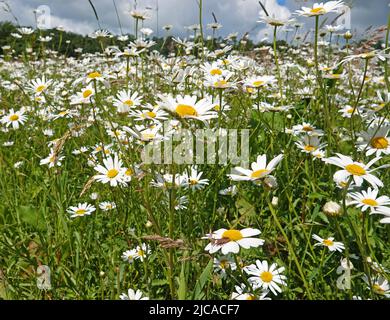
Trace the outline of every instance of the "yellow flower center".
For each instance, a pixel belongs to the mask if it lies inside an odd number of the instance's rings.
[[[305,126],[304,125],[302,129],[307,132],[315,131],[314,130],[314,128],[308,125]]]
[[[323,7],[318,7],[316,8],[312,8],[310,11],[310,13],[315,14],[321,14],[325,13],[325,11]]]
[[[111,179],[116,177],[119,173],[119,171],[115,169],[111,169],[109,170],[108,170],[107,174],[106,174],[108,178],[110,178]]]
[[[249,295],[251,294],[248,295],[246,300],[256,300],[255,296],[253,295]]]
[[[144,115],[150,117],[151,118],[155,118],[156,117],[156,113],[152,111],[147,111],[149,112],[145,112]]]
[[[223,80],[219,80],[218,82],[217,80],[214,84],[214,87],[221,88],[225,87],[226,85],[227,87],[227,81]]]
[[[265,271],[260,274],[260,277],[263,282],[270,283],[272,281],[273,277],[272,273],[268,271]]]
[[[181,117],[190,116],[197,116],[198,114],[195,108],[189,105],[182,104],[178,104],[175,110],[177,114]]]
[[[255,81],[253,82],[253,86],[258,87],[259,87],[265,84],[265,82],[260,80],[259,81]]]
[[[36,88],[36,92],[41,92],[45,89],[45,85],[41,85]]]
[[[324,239],[323,242],[324,245],[329,247],[330,246],[334,245],[333,244],[333,241],[328,239]]]
[[[130,168],[129,168],[125,171],[125,175],[128,176],[132,176],[133,174],[133,170]]]
[[[354,108],[349,108],[347,111],[347,113],[352,114],[354,112]]]
[[[190,185],[194,185],[198,184],[198,181],[195,179],[190,179]]]
[[[145,252],[141,249],[140,250],[139,249],[137,253],[139,256],[143,256],[141,257],[145,256]]]
[[[88,89],[86,90],[84,90],[83,93],[83,98],[85,98],[85,99],[92,95],[93,91],[92,93],[92,90]]]
[[[14,114],[9,117],[10,121],[17,121],[19,118],[20,117],[16,114]]]
[[[373,148],[380,149],[386,149],[388,147],[389,143],[386,137],[376,137],[371,140],[371,145]]]
[[[304,148],[304,150],[311,152],[317,149],[315,148],[317,147],[315,147],[311,145],[306,145]]]
[[[228,261],[226,260],[221,260],[219,264],[220,268],[222,269],[226,269],[228,266]]]
[[[101,77],[101,74],[98,72],[93,72],[88,74],[88,78],[93,79],[100,77]]]
[[[214,76],[217,75],[222,75],[222,71],[219,69],[212,69],[211,71],[210,69],[210,74]]]
[[[373,285],[373,291],[374,289],[375,293],[383,295],[384,294],[384,290],[382,289],[380,285],[376,284]]]
[[[81,215],[82,215],[86,213],[86,210],[84,209],[77,209],[76,212],[76,214]]]
[[[363,199],[362,202],[363,203],[370,206],[377,206],[378,204],[378,202],[376,200],[368,198],[369,199]]]
[[[134,105],[132,104],[134,104],[132,100],[130,100],[130,99],[125,101],[122,103],[130,107]]]
[[[237,241],[243,238],[243,236],[241,232],[239,230],[231,229],[232,230],[227,230],[222,234],[222,238],[226,238],[230,240],[231,241]]]
[[[355,164],[350,164],[345,167],[345,168],[347,171],[353,175],[361,176],[366,174],[366,170],[359,165]]]
[[[265,169],[261,169],[253,172],[252,171],[251,178],[259,178],[263,176],[268,173],[269,173],[269,170]]]
[[[142,133],[142,139],[145,140],[150,140],[155,138],[155,134],[153,133]]]

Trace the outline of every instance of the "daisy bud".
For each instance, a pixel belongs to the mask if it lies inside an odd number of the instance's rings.
[[[145,225],[147,228],[153,227],[152,226],[152,222],[148,220]]]
[[[263,183],[265,185],[263,186],[269,189],[275,189],[279,186],[278,185],[276,178],[272,176],[268,176],[264,179]]]
[[[331,201],[330,201],[326,203],[323,208],[323,212],[328,216],[337,216],[341,215],[341,207],[338,203]]]
[[[91,194],[90,197],[92,200],[96,200],[98,197],[98,193],[95,192]]]
[[[105,273],[104,271],[100,271],[99,275],[102,277],[106,274]]]
[[[348,40],[352,38],[352,35],[350,31],[346,31],[348,32],[345,32],[343,36],[344,38],[344,39]]]
[[[273,207],[277,207],[278,205],[278,199],[279,201],[278,197],[275,197],[275,195],[272,199],[271,203]]]

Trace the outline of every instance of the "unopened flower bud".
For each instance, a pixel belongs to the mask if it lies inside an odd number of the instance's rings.
[[[330,201],[326,203],[323,208],[323,212],[328,216],[337,216],[341,215],[341,207],[338,203],[331,201]]]
[[[278,205],[279,198],[274,196],[272,199],[271,203],[273,207],[277,207]]]
[[[152,222],[148,220],[145,225],[147,228],[153,227],[152,226]]]
[[[348,40],[352,38],[352,35],[350,31],[346,31],[348,32],[345,32],[343,36],[344,38],[344,39]]]
[[[273,176],[267,176],[263,181],[264,186],[269,189],[275,189],[279,186],[278,185],[276,178]]]

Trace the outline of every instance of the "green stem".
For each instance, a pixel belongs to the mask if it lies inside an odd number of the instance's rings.
[[[302,280],[308,296],[312,301],[313,297],[311,291],[307,282],[301,266],[298,260],[291,243],[288,238],[281,224],[273,207],[268,198],[267,200],[269,208],[277,226],[282,234],[287,244],[289,249],[289,253],[290,253],[295,263]]]
[[[274,27],[273,43],[273,47],[275,62],[277,70],[278,82],[279,88],[279,92],[281,101],[283,101],[283,97],[282,82],[278,60],[277,49],[276,42],[277,26]]]

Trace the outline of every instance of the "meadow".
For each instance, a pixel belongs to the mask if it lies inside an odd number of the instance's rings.
[[[190,39],[173,38],[156,44],[150,37],[150,29],[141,27],[148,14],[139,9],[131,11],[136,33],[134,40],[100,29],[91,36],[101,52],[83,53],[80,48],[74,55],[58,53],[62,39],[53,40],[45,31],[20,26],[0,58],[0,299],[219,299],[223,300],[312,299],[385,299],[390,297],[389,273],[390,267],[390,186],[389,161],[390,147],[388,49],[390,24],[370,30],[369,36],[363,39],[324,20],[342,5],[342,1],[329,1],[299,10],[296,15],[314,30],[309,36],[303,34],[302,24],[262,13],[260,20],[273,29],[269,42],[247,49],[248,39],[232,34],[225,38],[213,37],[221,25],[192,25]],[[193,134],[206,129],[217,136],[224,130],[248,130],[249,159],[245,164],[221,163],[198,163],[192,156],[189,163],[157,163],[145,161],[144,153],[148,146],[174,137],[184,130]],[[279,41],[287,24],[296,31],[288,41]],[[173,147],[193,143],[182,137],[173,141]]]

